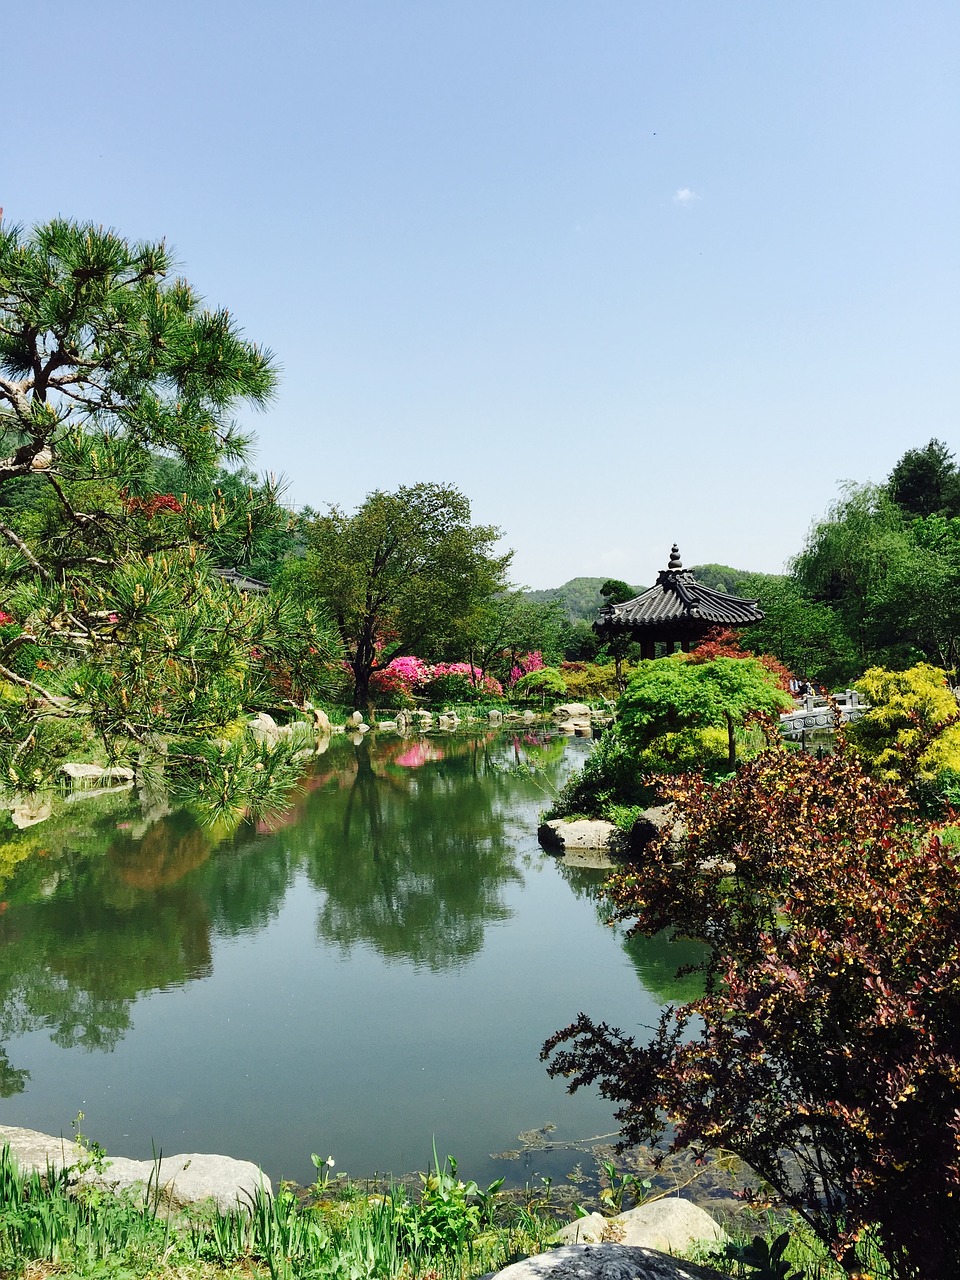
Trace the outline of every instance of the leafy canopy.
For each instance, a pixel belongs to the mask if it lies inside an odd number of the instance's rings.
[[[448,641],[481,604],[505,588],[505,575],[512,553],[496,555],[493,548],[501,532],[492,526],[472,525],[469,500],[452,485],[423,483],[389,492],[373,491],[352,515],[335,506],[312,522],[304,575],[336,624],[354,676],[354,705],[367,706],[370,675],[397,653],[416,653],[426,658],[441,654]]]

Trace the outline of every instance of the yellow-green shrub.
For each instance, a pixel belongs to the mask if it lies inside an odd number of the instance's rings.
[[[958,713],[958,705],[944,671],[924,662],[904,671],[892,671],[878,667],[869,668],[854,687],[871,706],[870,710],[848,730],[849,739],[875,775],[892,781],[903,777],[905,760],[910,760],[909,769],[928,779],[945,772],[960,773],[960,725],[954,725],[938,735],[921,753],[914,764],[909,754],[934,727]]]

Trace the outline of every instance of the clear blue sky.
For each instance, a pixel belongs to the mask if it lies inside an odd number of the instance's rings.
[[[518,583],[543,588],[584,573],[650,583],[676,539],[686,563],[712,561],[777,573],[846,479],[882,481],[902,452],[935,436],[959,446],[960,215],[958,209],[960,9],[955,0],[340,0],[300,2],[52,0],[5,23],[0,200],[8,220],[30,224],[58,214],[105,223],[134,238],[167,237],[190,280],[281,360],[281,394],[267,413],[243,418],[258,434],[257,468],[287,474],[292,502],[355,507],[369,490],[428,480],[452,481],[471,498],[475,520],[502,526]]]

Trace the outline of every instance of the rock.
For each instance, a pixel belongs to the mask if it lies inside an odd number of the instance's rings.
[[[363,715],[359,710],[355,710],[348,718],[347,722],[349,725],[359,727],[363,721]]]
[[[81,1182],[111,1191],[129,1190],[146,1195],[148,1186],[152,1197],[159,1189],[161,1202],[173,1208],[212,1201],[222,1213],[241,1208],[247,1211],[261,1186],[268,1197],[273,1195],[269,1178],[253,1163],[211,1154],[187,1154],[161,1158],[158,1174],[154,1160],[139,1161],[120,1157],[106,1157],[101,1171],[89,1166],[80,1175]],[[89,1154],[72,1141],[21,1128],[0,1126],[0,1144],[7,1145],[21,1170],[45,1172],[48,1165],[57,1168],[87,1165]]]
[[[52,797],[48,794],[44,795],[21,795],[11,810],[11,818],[14,825],[21,830],[44,821],[51,816],[53,805]]]
[[[542,824],[538,829],[538,839],[542,847],[554,850],[606,850],[616,843],[617,827],[609,821],[584,819],[573,820],[563,819],[553,819]]]
[[[586,704],[570,703],[557,705],[553,711],[553,716],[561,720],[585,720],[589,721],[591,716],[591,709]]]
[[[133,785],[134,773],[132,769],[120,766],[103,767],[93,764],[67,762],[61,765],[59,771],[75,785]]]
[[[332,730],[332,726],[329,718],[326,712],[319,708],[311,708],[314,729],[317,734],[330,734]]]
[[[670,829],[670,842],[680,843],[686,835],[686,829],[683,823],[675,821],[673,805],[654,806],[644,810],[633,826],[631,832],[631,847],[635,852],[640,850],[663,830]]]
[[[523,722],[528,724],[533,722],[536,718],[535,713],[529,709],[525,709],[522,714]]]
[[[491,709],[488,713],[488,719],[491,724],[499,724],[503,722],[503,712],[498,709]]]
[[[556,1242],[563,1245],[572,1244],[595,1244],[603,1241],[610,1220],[598,1212],[593,1212],[587,1215],[575,1219],[560,1229],[554,1238]]]
[[[728,1280],[722,1274],[709,1268],[677,1259],[652,1249],[608,1243],[594,1244],[574,1244],[551,1250],[510,1265],[497,1274],[497,1280]]]
[[[649,1202],[622,1213],[610,1221],[610,1231],[607,1237],[625,1245],[656,1249],[677,1254],[686,1251],[693,1242],[700,1241],[723,1244],[727,1242],[727,1235],[709,1214],[689,1200],[674,1195]]]
[[[270,747],[276,746],[281,738],[280,730],[272,716],[265,712],[261,712],[248,721],[248,729],[250,733],[257,742],[265,744]]]

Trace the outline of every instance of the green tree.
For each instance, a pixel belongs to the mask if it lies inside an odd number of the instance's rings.
[[[562,651],[562,641],[567,625],[561,606],[556,601],[541,603],[532,601],[521,590],[511,590],[485,597],[463,621],[459,631],[453,636],[449,656],[452,660],[465,659],[481,670],[493,675],[505,684],[521,656],[539,650],[548,664],[558,660]]]
[[[887,487],[892,499],[906,515],[924,517],[932,515],[960,516],[960,472],[953,455],[942,441],[932,438],[925,447],[907,450],[894,467],[887,481]]]
[[[251,527],[263,514],[215,499],[207,504],[156,489],[161,458],[188,467],[197,484],[244,456],[248,441],[236,428],[233,415],[240,405],[266,406],[277,382],[271,355],[243,338],[226,310],[208,311],[184,279],[168,279],[171,258],[163,243],[132,244],[111,231],[58,219],[27,234],[17,227],[0,226],[0,426],[9,453],[0,462],[0,555],[0,606],[7,616],[0,637],[0,767],[11,784],[24,791],[45,783],[76,741],[64,728],[72,723],[107,759],[164,759],[169,783],[197,791],[220,812],[277,803],[296,772],[292,751],[267,752],[241,737],[225,748],[203,745],[267,687],[272,673],[295,652],[330,650],[330,634],[278,596],[246,597],[216,576],[216,535],[226,524]]]
[[[890,582],[911,555],[913,546],[903,514],[883,487],[870,485],[847,485],[843,496],[811,530],[806,545],[792,564],[793,577],[801,589],[816,601],[835,609],[855,647],[861,664],[890,659],[909,662],[910,652],[903,649],[909,637],[884,608]]]
[[[604,646],[614,661],[617,686],[618,690],[623,691],[623,662],[631,653],[639,647],[628,632],[606,636]],[[614,579],[607,579],[600,588],[600,595],[605,605],[613,605],[633,599],[637,593],[625,581]]]
[[[753,574],[743,576],[738,584],[744,596],[757,599],[765,619],[743,631],[741,641],[743,647],[757,654],[766,653],[773,656],[798,675],[831,689],[845,686],[860,670],[859,654],[845,629],[838,611],[824,602],[813,599],[792,576]]]
[[[425,658],[440,654],[478,607],[505,587],[504,577],[512,554],[496,555],[492,549],[501,532],[494,527],[471,524],[470,501],[453,486],[425,482],[388,492],[373,491],[353,515],[335,506],[311,523],[305,573],[315,593],[337,625],[353,675],[353,703],[360,707],[368,706],[370,676],[398,653],[415,653]]]
[[[729,766],[733,768],[736,762],[736,728],[753,712],[773,713],[791,706],[792,700],[777,687],[776,678],[758,659],[720,657],[705,663],[691,662],[686,654],[677,654],[666,658],[642,663],[630,679],[618,706],[618,730],[626,747],[639,759],[652,748],[658,739],[673,738],[678,746],[687,743],[692,735],[709,728],[726,728]]]

